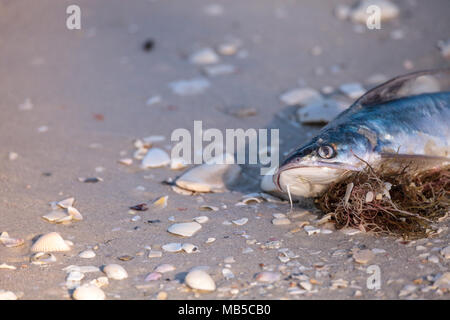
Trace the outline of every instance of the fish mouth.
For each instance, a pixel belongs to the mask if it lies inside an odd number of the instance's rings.
[[[279,191],[286,192],[282,185],[283,184],[281,180],[282,174],[291,180],[294,187],[298,187],[302,184],[303,191],[297,191],[298,195],[305,196],[313,196],[317,193],[320,193],[326,186],[335,181],[350,171],[356,171],[359,169],[354,166],[342,163],[335,163],[315,162],[312,164],[308,164],[288,163],[280,167],[273,176],[273,181]],[[290,177],[286,175],[289,171],[293,173]],[[292,185],[288,183],[284,185]]]

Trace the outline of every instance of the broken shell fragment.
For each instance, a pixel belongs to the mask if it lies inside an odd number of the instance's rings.
[[[144,281],[147,282],[151,281],[155,281],[159,280],[162,276],[163,275],[159,272],[153,272],[149,273],[145,278]]]
[[[240,166],[231,162],[234,159],[232,155],[226,154],[226,160],[220,163],[208,163],[197,166],[189,170],[178,178],[175,182],[178,187],[197,192],[223,192],[227,190],[227,185],[233,183],[239,175],[241,170]]]
[[[76,200],[72,197],[70,198],[69,198],[62,200],[58,202],[57,203],[58,206],[64,209],[68,209],[66,208],[73,206],[74,200]]]
[[[56,232],[53,232],[43,235],[32,245],[31,250],[33,252],[53,252],[68,251],[71,249],[67,242]]]
[[[198,269],[194,269],[187,274],[185,278],[185,282],[190,288],[205,291],[213,291],[217,288],[214,281],[209,274],[202,270]]]
[[[0,235],[0,242],[5,246],[10,248],[12,247],[16,247],[20,246],[24,244],[24,239],[21,239],[11,238],[7,232],[2,232]]]
[[[102,271],[108,276],[106,277],[116,280],[122,280],[128,277],[128,274],[125,269],[121,266],[117,264],[111,264],[104,266]]]
[[[171,272],[175,270],[176,270],[175,266],[174,266],[170,264],[163,264],[158,266],[157,266],[154,271],[154,272],[163,273]]]
[[[163,196],[157,199],[153,202],[153,206],[160,208],[164,208],[166,207],[168,202],[168,197],[170,196]]]
[[[247,223],[248,222],[248,218],[244,218],[246,217],[239,219],[231,221],[236,225],[241,226]]]
[[[170,158],[168,154],[163,150],[159,148],[151,148],[147,153],[143,159],[142,162],[141,167],[145,169],[146,168],[153,168],[162,167],[167,165],[170,164]]]
[[[197,216],[199,217],[195,217],[193,220],[198,223],[202,224],[207,222],[210,219],[206,216]]]
[[[79,211],[75,208],[71,206],[70,205],[67,209],[67,213],[70,215],[73,220],[78,221],[84,220],[83,219],[83,217]]]
[[[95,257],[96,255],[94,251],[89,249],[90,250],[87,250],[80,252],[78,256],[81,258],[86,259],[90,259]]]
[[[178,252],[182,250],[182,244],[180,243],[170,243],[162,246],[162,248],[164,251],[171,252]]]
[[[12,291],[0,290],[0,300],[17,300],[18,298]]]
[[[255,277],[255,279],[259,282],[265,282],[270,283],[278,281],[281,279],[281,274],[277,272],[265,271],[258,273]]]
[[[105,299],[105,295],[103,291],[97,286],[92,284],[88,284],[77,287],[74,291],[72,297],[76,300],[103,300]]]
[[[187,222],[185,223],[177,223],[170,226],[167,231],[173,234],[185,237],[189,237],[193,235],[198,231],[201,229],[201,225],[199,223],[195,222]]]
[[[61,223],[66,222],[72,220],[72,218],[69,214],[69,216],[61,210],[57,211],[53,211],[41,217],[43,218],[43,219],[53,223]]]
[[[31,263],[37,265],[43,265],[48,264],[54,262],[56,262],[56,258],[53,254],[49,253],[42,252],[38,252],[34,254],[33,254],[30,259]]]
[[[187,253],[197,252],[198,251],[198,247],[190,243],[186,243],[182,245],[182,250],[186,252]]]

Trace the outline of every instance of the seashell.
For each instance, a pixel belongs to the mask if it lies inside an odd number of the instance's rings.
[[[78,282],[82,280],[84,278],[84,274],[78,271],[73,271],[69,273],[66,278],[66,282]]]
[[[190,288],[205,291],[213,291],[217,288],[216,287],[214,280],[211,278],[209,274],[202,270],[198,269],[190,271],[186,276],[185,278],[185,282]]]
[[[0,290],[0,300],[17,300],[18,298],[12,291]]]
[[[90,249],[88,250],[87,250],[80,252],[78,256],[81,258],[86,259],[90,259],[95,257],[96,255],[94,251]]]
[[[372,191],[368,191],[370,192],[367,192],[365,199],[365,202],[368,203],[372,202],[374,199],[374,193]]]
[[[66,208],[73,206],[74,200],[76,200],[72,197],[70,198],[69,198],[62,200],[58,202],[57,203],[58,206],[64,209],[68,209]]]
[[[167,231],[173,234],[185,237],[189,237],[193,235],[198,231],[201,229],[201,225],[199,223],[195,222],[187,222],[185,223],[177,223],[170,226]]]
[[[49,253],[42,252],[38,252],[34,254],[33,254],[30,259],[31,263],[37,265],[42,265],[54,262],[56,262],[56,258],[53,254]]]
[[[148,258],[157,258],[162,257],[162,252],[160,251],[150,250],[148,256]]]
[[[217,239],[212,237],[210,238],[209,238],[204,242],[208,244],[211,243],[212,243]]]
[[[90,280],[90,284],[94,285],[100,288],[108,285],[109,283],[109,281],[107,277],[101,276],[103,277],[99,277],[91,281]]]
[[[125,269],[121,266],[117,264],[111,264],[104,266],[102,271],[108,276],[106,277],[116,280],[122,280],[128,277],[128,274]]]
[[[49,222],[56,223],[61,223],[69,221],[73,220],[71,219],[73,218],[69,215],[68,215],[61,210],[57,210],[59,211],[53,211],[48,214],[45,215],[41,217]]]
[[[239,175],[241,170],[240,166],[231,162],[234,159],[232,155],[226,154],[225,161],[221,164],[208,163],[197,166],[189,170],[178,178],[175,182],[178,187],[197,192],[223,192],[227,190],[227,185],[236,180]],[[220,158],[213,158],[216,160]]]
[[[268,271],[264,271],[259,273],[255,276],[255,279],[260,282],[265,282],[270,283],[278,281],[281,279],[281,274],[277,272]]]
[[[5,263],[1,263],[3,264],[0,264],[0,269],[4,269],[15,270],[17,269],[15,266],[9,265]]]
[[[195,217],[193,220],[198,223],[202,224],[207,222],[210,219],[206,216],[197,216],[199,217]]]
[[[229,280],[234,278],[235,277],[233,273],[230,269],[226,268],[223,268],[222,270],[222,274],[226,280]]]
[[[31,250],[33,252],[52,252],[69,251],[71,248],[57,232],[52,232],[47,234],[43,235],[32,245]]]
[[[0,242],[5,246],[10,248],[20,246],[24,244],[24,239],[21,239],[11,238],[7,232],[2,232],[0,235]]]
[[[168,197],[170,196],[166,195],[168,196],[164,196],[159,198],[153,202],[153,205],[156,207],[160,208],[164,208],[166,207],[168,202]]]
[[[205,211],[218,211],[219,209],[218,207],[207,205],[203,205],[199,207],[200,210]]]
[[[308,235],[311,235],[318,234],[322,231],[321,230],[317,228],[312,226],[307,225],[303,227],[305,228],[304,229]]]
[[[189,57],[189,61],[194,64],[204,65],[207,64],[213,64],[218,62],[219,61],[219,57],[212,48],[204,48],[194,53]]]
[[[262,199],[257,197],[248,197],[237,203],[236,202],[236,206],[248,205],[254,203],[261,203],[262,201]]]
[[[198,251],[198,247],[190,243],[186,243],[182,245],[182,250],[186,252],[187,253],[197,252]]]
[[[162,276],[162,274],[158,272],[152,272],[150,273],[145,277],[144,281],[146,282],[151,281],[155,281],[159,280]]]
[[[171,189],[176,193],[183,195],[192,195],[194,192],[184,189],[181,188],[175,185],[171,186]]]
[[[248,218],[240,218],[242,219],[232,220],[232,222],[236,225],[241,226],[247,223],[248,222]]]
[[[97,286],[92,284],[88,284],[77,287],[74,291],[72,297],[76,300],[103,300],[105,299],[105,295],[103,291]]]
[[[117,162],[123,165],[129,166],[132,165],[133,161],[133,159],[131,158],[125,158],[121,159]]]
[[[175,266],[174,266],[170,264],[163,264],[158,266],[157,266],[154,271],[155,272],[162,273],[160,274],[165,273],[173,271],[176,269]]]
[[[180,243],[170,243],[162,246],[162,248],[164,251],[171,252],[178,252],[182,250],[182,244]]]
[[[83,220],[83,217],[79,211],[75,208],[71,206],[70,205],[67,209],[68,214],[72,217],[72,219],[76,221],[80,221]]]
[[[291,223],[291,221],[287,218],[283,217],[285,218],[276,218],[272,220],[272,224],[277,225],[287,225]]]
[[[162,167],[168,165],[170,162],[170,158],[168,154],[163,150],[159,148],[151,148],[147,153],[143,159],[142,158],[141,168],[153,168]]]

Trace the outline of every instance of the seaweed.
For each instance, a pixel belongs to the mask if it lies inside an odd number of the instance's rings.
[[[406,167],[392,171],[386,171],[382,169],[375,170],[366,163],[366,168],[362,171],[350,175],[343,180],[332,184],[328,190],[315,201],[319,208],[326,213],[332,213],[332,217],[337,229],[351,227],[379,235],[399,236],[407,240],[430,237],[437,234],[437,222],[441,222],[448,216],[450,208],[450,166],[419,172],[412,174]]]

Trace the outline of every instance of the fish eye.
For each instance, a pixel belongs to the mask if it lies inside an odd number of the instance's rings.
[[[318,154],[321,158],[328,159],[329,159],[335,156],[335,152],[334,148],[328,145],[323,145],[325,146],[320,146],[318,149]]]

